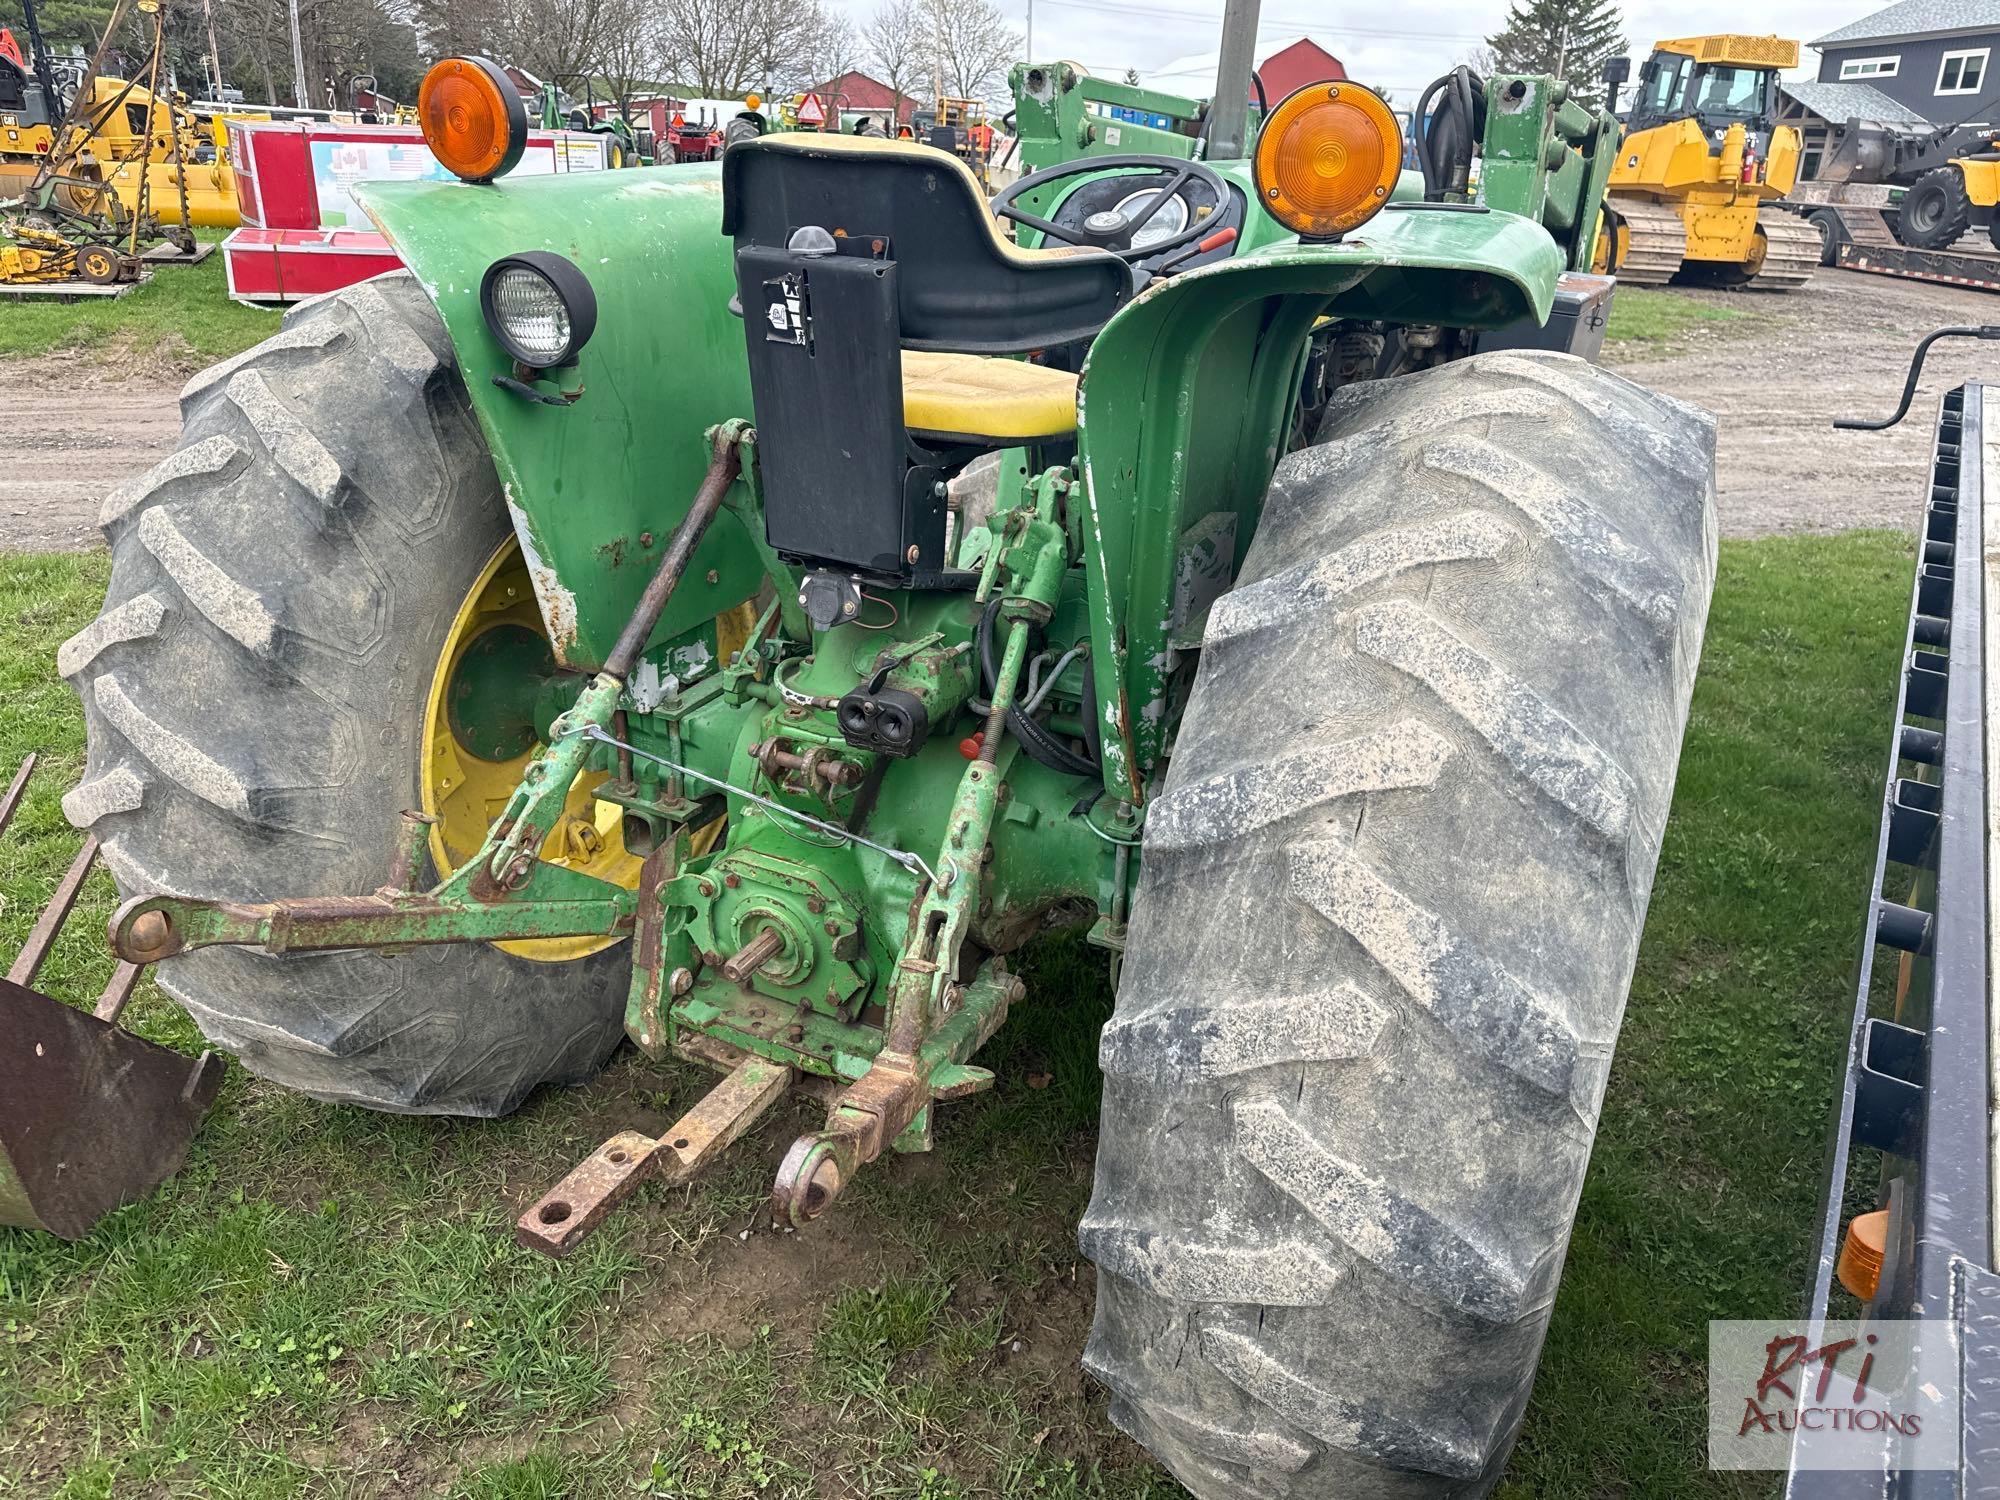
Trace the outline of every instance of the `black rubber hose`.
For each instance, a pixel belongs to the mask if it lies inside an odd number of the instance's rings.
[[[1101,728],[1098,711],[1093,667],[1090,655],[1086,654],[1083,661],[1083,689],[1082,718],[1085,742],[1089,749],[1093,772],[1100,771],[1103,763]]]
[[[1419,169],[1424,181],[1426,201],[1440,201],[1457,186],[1457,170],[1462,164],[1469,180],[1472,153],[1482,134],[1483,80],[1462,64],[1432,82],[1421,94],[1413,115]],[[1431,114],[1433,101],[1438,101],[1435,115]]]
[[[1086,776],[1099,774],[1099,766],[1078,756],[1048,731],[1014,707],[1009,707],[1006,728],[1020,740],[1025,752],[1039,763],[1064,774]],[[982,683],[989,702],[996,685],[998,668],[994,653],[994,625],[1003,601],[997,596],[989,602],[981,616],[978,629],[978,644]],[[1086,720],[1094,718],[1094,709],[1086,703]]]
[[[1420,96],[1413,114],[1413,128],[1420,172],[1423,178],[1426,201],[1441,201],[1442,189],[1438,184],[1436,167],[1429,138],[1431,131],[1430,112],[1433,102],[1448,84],[1449,76],[1441,76],[1430,84]]]

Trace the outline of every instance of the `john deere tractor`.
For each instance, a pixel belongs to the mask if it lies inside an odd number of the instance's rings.
[[[663,1136],[620,1132],[521,1215],[523,1242],[563,1254],[637,1183],[693,1173],[790,1090],[826,1107],[778,1166],[769,1212],[804,1233],[880,1155],[928,1149],[955,1101],[995,1085],[978,1049],[1031,994],[1009,956],[1053,923],[1079,921],[1121,973],[1102,1043],[1102,1140],[1080,1246],[1100,1270],[1086,1365],[1111,1391],[1111,1414],[1202,1497],[1472,1494],[1496,1482],[1524,1412],[1605,1087],[1669,803],[1715,564],[1711,420],[1567,353],[1601,333],[1604,283],[1586,274],[1615,126],[1548,77],[1451,75],[1406,180],[1397,117],[1365,87],[1313,84],[1244,129],[1255,0],[1234,0],[1200,156],[1093,155],[1031,174],[990,207],[960,160],[915,143],[785,131],[731,146],[719,164],[512,179],[525,113],[499,70],[475,58],[438,63],[419,101],[431,149],[463,182],[369,185],[368,205],[410,269],[298,307],[271,340],[189,383],[180,450],[104,507],[114,566],[103,613],[60,652],[89,716],[88,768],[65,810],[96,835],[125,895],[111,938],[257,1074],[312,1095],[395,1111],[492,1115],[596,1071],[619,1042],[712,1065],[716,1087]],[[988,454],[999,478],[989,504],[957,480]]]

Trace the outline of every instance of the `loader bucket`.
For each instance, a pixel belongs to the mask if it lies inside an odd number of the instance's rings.
[[[98,853],[97,839],[89,837],[70,866],[0,985],[0,1224],[44,1230],[66,1240],[79,1239],[110,1210],[145,1196],[183,1163],[195,1129],[217,1094],[224,1070],[221,1058],[205,1051],[197,1061],[123,1030],[117,1021],[142,971],[135,964],[121,962],[91,1014],[29,988],[80,894]],[[36,761],[31,755],[0,797],[0,835],[21,803]]]
[[[195,1130],[217,1093],[225,1068],[213,1053],[196,1061],[12,981],[0,979],[0,1224],[42,1229],[64,1239],[78,1239],[115,1207],[144,1197],[183,1163]]]

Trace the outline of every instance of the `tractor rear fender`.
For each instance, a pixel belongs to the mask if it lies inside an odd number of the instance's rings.
[[[710,461],[704,428],[752,412],[743,331],[728,305],[734,290],[729,243],[721,233],[720,172],[712,163],[647,171],[598,171],[512,179],[490,186],[437,182],[365,184],[365,206],[437,307],[455,348],[467,390],[498,470],[554,648],[565,664],[585,671],[601,665],[692,498]],[[493,384],[512,373],[511,361],[486,327],[479,301],[482,276],[495,259],[527,250],[557,251],[583,270],[599,301],[596,331],[574,369],[559,372],[562,388],[585,393],[568,407],[538,404]],[[710,527],[653,638],[668,642],[754,595],[762,579],[757,554],[733,513],[725,510]]]
[[[1527,218],[1470,205],[1394,205],[1342,242],[1273,244],[1202,269],[1157,281],[1113,318],[1093,343],[1082,380],[1078,426],[1085,499],[1086,571],[1107,791],[1115,798],[1142,802],[1145,772],[1161,757],[1170,735],[1173,706],[1168,700],[1178,648],[1195,644],[1209,593],[1189,580],[1207,575],[1199,555],[1221,535],[1233,536],[1232,579],[1248,550],[1271,473],[1287,448],[1307,334],[1320,316],[1477,328],[1548,319],[1563,262],[1555,240]]]

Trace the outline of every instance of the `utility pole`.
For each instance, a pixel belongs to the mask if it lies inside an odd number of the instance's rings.
[[[1031,62],[1035,61],[1037,56],[1034,49],[1033,32],[1034,0],[1026,0],[1026,23],[1025,56]]]
[[[225,82],[221,68],[214,24],[211,0],[201,0],[209,48],[209,61],[212,74],[211,99],[221,102]]]
[[[307,93],[301,36],[299,0],[288,0],[291,45],[294,68],[294,88],[295,106],[302,109],[310,107]]]
[[[933,51],[933,108],[934,124],[942,124],[944,41],[944,0],[932,0],[932,14],[934,34]]]

